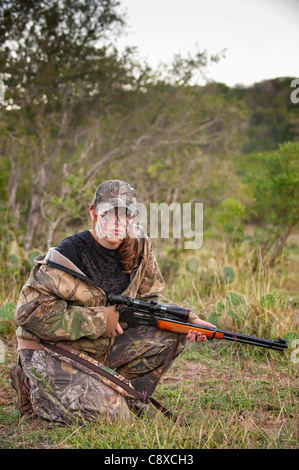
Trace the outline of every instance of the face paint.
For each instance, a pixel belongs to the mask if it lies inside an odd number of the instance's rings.
[[[108,238],[107,237],[107,236],[104,229],[103,225],[105,224],[104,220],[100,217],[99,217],[95,225],[95,234],[98,239]]]
[[[106,213],[98,216],[98,219],[95,225],[95,234],[98,239],[115,239],[122,240],[126,235],[127,229],[127,225],[128,221],[126,219],[126,214],[115,215],[110,212]]]

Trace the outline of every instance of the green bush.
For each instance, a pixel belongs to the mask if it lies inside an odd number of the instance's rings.
[[[0,309],[0,334],[6,336],[10,334],[14,331],[15,327],[14,317],[15,305],[14,303],[10,302],[8,303],[3,305]]]

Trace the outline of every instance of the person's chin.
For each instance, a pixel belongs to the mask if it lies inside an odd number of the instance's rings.
[[[109,242],[115,243],[119,243],[119,241],[121,241],[125,238],[125,234],[124,234],[120,232],[112,232],[114,233],[109,233],[107,239],[108,237]]]

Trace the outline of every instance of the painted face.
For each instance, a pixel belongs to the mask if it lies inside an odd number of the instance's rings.
[[[119,208],[117,209],[112,209],[102,214],[98,214],[98,219],[95,225],[95,235],[100,239],[108,239],[112,241],[113,239],[117,240],[121,240],[125,238],[127,233],[127,228],[129,223],[132,218],[131,216],[127,215],[125,208]]]

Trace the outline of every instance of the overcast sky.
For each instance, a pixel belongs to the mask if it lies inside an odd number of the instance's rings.
[[[240,84],[248,85],[266,79],[286,76],[299,77],[299,0],[121,0],[121,10],[126,10],[128,27],[126,36],[118,40],[118,46],[121,51],[126,45],[137,46],[140,58],[145,58],[154,69],[161,62],[170,62],[176,53],[187,54],[207,50],[208,54],[213,54],[226,49],[226,58],[208,68],[208,78],[231,85]]]

